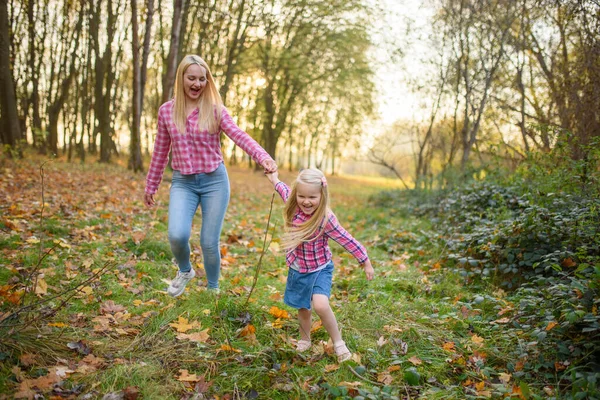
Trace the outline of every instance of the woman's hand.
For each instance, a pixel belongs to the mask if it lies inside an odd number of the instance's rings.
[[[147,207],[153,207],[155,204],[154,195],[152,194],[145,193],[144,196],[144,202]]]
[[[370,260],[367,260],[363,265],[364,270],[366,275],[367,280],[372,280],[374,276],[374,270],[371,264]]]
[[[274,172],[277,171],[277,165],[275,161],[273,160],[265,160],[264,162],[263,160],[262,166],[264,169],[265,174],[269,174]]]

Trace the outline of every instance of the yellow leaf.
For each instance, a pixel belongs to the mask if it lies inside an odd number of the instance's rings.
[[[546,331],[550,331],[551,330],[556,326],[559,324],[555,321],[550,321],[552,322],[549,322],[545,329]]]
[[[330,365],[325,365],[324,370],[325,368],[325,372],[332,372],[340,368],[338,364],[328,364]]]
[[[200,327],[200,323],[196,321],[190,323],[189,324],[187,319],[182,317],[179,317],[177,323],[170,323],[169,325],[176,329],[177,331],[178,332],[183,333],[195,328],[199,328]]]
[[[48,326],[63,328],[69,326],[66,324],[61,322],[57,322],[55,323],[49,323]]]
[[[239,335],[240,337],[244,337],[255,333],[256,329],[252,324],[249,324],[240,331]]]
[[[315,333],[316,332],[322,328],[322,322],[320,319],[312,323],[311,329],[311,333]]]
[[[220,347],[220,350],[225,351],[240,353],[241,353],[241,350],[233,348],[232,346],[226,344],[222,344]]]
[[[197,375],[195,374],[189,374],[188,370],[182,369],[179,370],[180,375],[177,378],[178,381],[185,382],[198,382],[202,380],[201,378],[197,377]]]
[[[454,351],[455,349],[455,343],[453,342],[445,342],[442,347],[443,347],[444,350],[450,351]]]
[[[348,388],[355,389],[362,385],[362,383],[357,381],[353,382],[349,382],[343,381],[339,383],[339,386],[343,386]]]
[[[47,284],[43,278],[38,278],[36,284],[35,293],[39,295],[43,295],[47,294],[48,285]]]
[[[279,243],[273,242],[272,241],[269,245],[268,249],[273,253],[277,255],[278,254],[280,250],[280,246]]]
[[[409,363],[410,362],[414,365],[420,365],[422,364],[422,360],[415,356],[413,356],[408,359]]]
[[[485,340],[481,337],[475,334],[472,336],[471,337],[471,341],[474,343],[481,345],[484,341]]]
[[[505,384],[507,384],[511,379],[512,375],[510,374],[504,373],[500,373],[499,376],[500,381],[501,381]]]
[[[271,326],[276,329],[281,329],[283,327],[284,323],[284,321],[278,318],[274,321],[273,322]]]
[[[397,326],[385,325],[383,326],[384,330],[388,332],[403,332],[403,329]]]
[[[393,365],[387,368],[388,371],[391,372],[397,371],[401,369],[400,366],[397,365]]]
[[[290,318],[289,313],[285,310],[279,308],[275,306],[272,306],[269,312],[269,313],[277,318]]]

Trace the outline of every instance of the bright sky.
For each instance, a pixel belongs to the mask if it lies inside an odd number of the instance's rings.
[[[421,101],[418,95],[413,94],[408,87],[406,78],[418,76],[423,69],[422,59],[430,54],[427,48],[428,37],[431,32],[431,27],[429,23],[432,12],[427,0],[379,0],[386,10],[387,24],[391,29],[384,33],[391,38],[395,38],[399,45],[404,45],[401,49],[404,55],[397,64],[385,63],[385,56],[381,47],[376,56],[379,60],[380,67],[377,74],[377,85],[381,95],[379,99],[379,108],[383,124],[388,125],[399,119],[411,119],[420,113],[419,106]]]

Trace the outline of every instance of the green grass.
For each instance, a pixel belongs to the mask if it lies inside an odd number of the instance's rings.
[[[71,369],[81,371],[68,374],[61,385],[65,388],[83,385],[77,390],[94,398],[135,386],[144,399],[176,399],[192,397],[194,385],[178,381],[181,369],[211,382],[204,392],[205,398],[311,399],[316,398],[408,398],[447,399],[486,398],[486,391],[500,399],[502,390],[510,393],[519,376],[510,369],[510,351],[518,344],[518,335],[490,322],[508,300],[495,297],[495,287],[467,286],[464,278],[447,270],[434,241],[436,228],[426,221],[409,215],[392,216],[393,210],[371,204],[368,197],[391,186],[389,182],[331,177],[332,206],[345,228],[367,246],[377,277],[368,283],[360,267],[338,246],[331,242],[336,268],[331,302],[346,342],[359,359],[335,368],[336,360],[321,344],[329,339],[323,328],[313,333],[313,352],[297,355],[290,340],[299,337],[295,311],[282,303],[286,272],[284,253],[267,249],[250,303],[246,303],[260,256],[272,189],[260,174],[230,167],[232,197],[222,234],[224,261],[219,297],[205,290],[198,236],[201,218],[195,218],[191,244],[193,262],[199,274],[179,299],[167,297],[164,279],[171,280],[176,273],[166,234],[167,184],[159,190],[159,209],[145,210],[141,205],[144,178],[115,167],[87,165],[77,173],[67,164],[56,161],[46,166],[46,192],[56,200],[46,209],[44,248],[48,249],[56,238],[65,241],[39,264],[39,244],[26,241],[40,221],[30,220],[29,231],[15,232],[2,225],[2,259],[7,261],[0,271],[1,286],[13,281],[14,288],[4,290],[0,311],[6,313],[15,308],[6,294],[24,282],[24,274],[37,268],[48,286],[47,293],[27,296],[37,302],[58,296],[37,306],[28,316],[38,318],[31,324],[39,330],[39,338],[27,337],[20,348],[0,341],[0,393],[9,395],[16,390],[18,379],[32,379],[37,367],[50,368],[68,360]],[[179,339],[173,326],[180,317],[200,325],[186,334],[208,329],[209,338],[204,344]],[[68,348],[67,344],[82,340],[102,363],[95,371],[85,371],[85,355]],[[59,308],[66,295],[62,292],[87,278],[108,261],[112,266]],[[22,357],[37,352],[35,345],[45,341],[60,348],[61,357],[48,353],[31,365]],[[270,234],[276,243],[282,232],[281,200],[275,199]],[[35,201],[39,202],[39,186],[24,186],[22,208],[35,211]],[[269,311],[274,306],[287,310],[292,317],[278,326]],[[37,166],[28,160],[13,166],[15,175],[31,173]],[[409,385],[404,374],[414,367],[420,376],[419,385]],[[240,332],[248,323],[256,327],[255,340],[240,336]],[[77,180],[88,189],[77,196],[67,193]],[[528,377],[533,393],[542,394],[542,385]],[[510,382],[501,386],[498,373],[513,373]],[[117,311],[102,311],[109,300],[119,307]],[[59,219],[60,204],[74,212]],[[41,318],[46,307],[56,308],[58,313]],[[0,326],[0,334],[13,339],[10,329]],[[23,266],[19,272],[8,267],[11,263]],[[289,183],[293,175],[282,173],[282,178]],[[472,360],[474,355],[482,357],[481,366]],[[9,366],[21,368],[19,378]],[[473,342],[473,334],[483,339],[480,344]],[[107,176],[100,182],[95,182],[100,173]],[[144,232],[143,238],[136,238],[136,232]],[[98,328],[104,317],[105,329]],[[479,391],[474,384],[484,382]],[[480,295],[484,302],[473,301]]]

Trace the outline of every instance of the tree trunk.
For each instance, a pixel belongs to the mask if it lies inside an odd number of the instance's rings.
[[[132,24],[132,46],[133,68],[133,84],[132,115],[132,121],[130,143],[130,155],[128,167],[135,172],[142,171],[142,163],[140,143],[141,100],[140,61],[137,13],[137,0],[131,0]]]
[[[166,62],[166,69],[163,75],[162,82],[162,90],[163,88],[161,103],[167,102],[172,96],[174,82],[178,61],[177,59],[178,53],[179,38],[181,33],[183,0],[174,0],[174,8],[171,35],[170,47]]]
[[[0,0],[0,103],[1,107],[0,122],[0,136],[3,144],[7,145],[12,149],[18,149],[18,140],[21,136],[19,121],[17,110],[14,82],[10,62],[10,46],[9,31],[8,8],[7,0]]]

